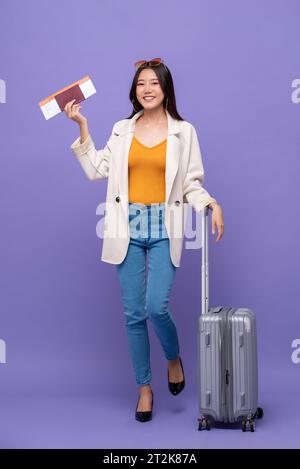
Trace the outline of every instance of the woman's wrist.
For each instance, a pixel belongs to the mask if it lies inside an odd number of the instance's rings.
[[[86,128],[88,127],[87,123],[87,119],[85,118],[86,119],[82,120],[79,121],[79,125],[80,129],[82,128]]]
[[[218,204],[215,200],[214,202],[212,202],[207,206],[211,209],[212,209],[217,206],[218,206]]]
[[[86,120],[82,122],[81,121],[79,125],[80,129],[80,143],[81,143],[85,142],[89,134],[89,128],[88,130],[87,120]]]

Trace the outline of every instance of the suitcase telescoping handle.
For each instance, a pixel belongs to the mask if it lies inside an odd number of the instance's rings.
[[[205,206],[203,210],[202,223],[202,256],[201,277],[201,281],[202,285],[201,286],[202,298],[201,311],[202,315],[207,314],[209,306],[209,276],[208,253],[208,223],[209,207]]]

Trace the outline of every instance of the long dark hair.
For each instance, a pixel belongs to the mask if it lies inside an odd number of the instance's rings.
[[[163,104],[165,108],[167,103],[167,109],[170,115],[175,119],[180,120],[184,120],[179,114],[177,110],[176,103],[173,81],[171,73],[169,69],[166,65],[161,63],[157,66],[152,66],[146,63],[139,68],[138,68],[134,76],[131,87],[129,95],[130,100],[133,105],[133,109],[131,115],[126,118],[130,119],[138,112],[144,108],[137,99],[136,94],[136,89],[137,83],[141,70],[147,68],[151,68],[155,73],[159,81],[164,94],[164,99]]]

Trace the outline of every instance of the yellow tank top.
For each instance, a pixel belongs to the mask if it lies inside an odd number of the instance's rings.
[[[142,203],[148,205],[155,203],[165,202],[165,172],[167,139],[151,147],[147,147],[140,142],[133,136],[132,142],[128,157],[128,192],[129,202]]]

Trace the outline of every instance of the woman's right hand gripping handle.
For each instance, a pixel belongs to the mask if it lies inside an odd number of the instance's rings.
[[[87,138],[89,134],[87,118],[80,113],[79,110],[82,106],[79,104],[74,104],[75,99],[73,99],[66,104],[64,108],[64,111],[68,118],[78,123],[80,128],[80,143],[83,143]]]

